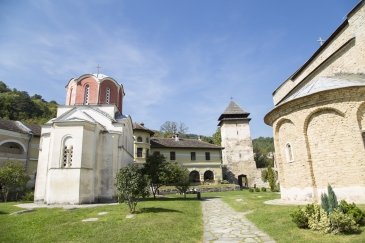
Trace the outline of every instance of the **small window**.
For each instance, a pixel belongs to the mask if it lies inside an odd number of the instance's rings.
[[[196,152],[191,152],[191,160],[194,161],[196,160]]]
[[[286,145],[286,153],[288,162],[292,162],[294,161],[292,147],[288,142]]]
[[[143,142],[143,141],[142,137],[138,136],[140,137],[137,137],[137,142]]]
[[[137,157],[140,158],[142,157],[143,149],[144,148],[137,148]]]
[[[90,89],[90,85],[89,87],[88,83],[85,87],[84,94],[84,103],[85,105],[89,104]]]
[[[63,143],[64,144],[63,146],[62,155],[63,153],[62,163],[62,167],[65,168],[72,167],[73,161],[73,151],[72,138],[69,137],[68,139],[67,137]]]
[[[205,156],[206,160],[210,160],[210,152],[205,152]]]
[[[106,94],[105,98],[106,104],[110,104],[110,88],[107,88],[106,90]]]
[[[170,152],[170,160],[176,160],[176,153],[174,152]]]

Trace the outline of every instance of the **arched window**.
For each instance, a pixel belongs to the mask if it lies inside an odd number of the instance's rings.
[[[110,104],[110,88],[107,88],[106,91],[105,98],[106,104]]]
[[[143,141],[142,137],[138,136],[140,137],[137,137],[137,142],[143,142]]]
[[[89,104],[90,89],[90,85],[89,87],[88,83],[85,87],[84,94],[84,103],[85,105]]]
[[[62,154],[63,152],[62,161],[62,167],[65,168],[72,167],[73,157],[73,142],[71,137],[67,137],[64,141],[63,143],[63,147]]]
[[[25,153],[24,149],[23,148],[19,143],[15,142],[6,142],[0,145],[0,152],[4,153],[15,154],[21,154]]]
[[[288,142],[286,145],[286,152],[287,160],[288,162],[292,162],[294,161],[292,147]]]
[[[189,181],[195,183],[201,182],[200,181],[200,175],[198,171],[194,170],[195,171],[191,171],[189,175]]]

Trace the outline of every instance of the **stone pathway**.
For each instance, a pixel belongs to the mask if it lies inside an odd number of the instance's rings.
[[[211,199],[207,199],[202,202],[203,213],[204,231],[204,242],[216,242],[214,243],[223,242],[231,243],[234,242],[257,242],[274,243],[275,241],[269,236],[265,233],[259,230],[254,224],[247,220],[243,213],[237,212],[235,211],[220,199],[218,198]]]

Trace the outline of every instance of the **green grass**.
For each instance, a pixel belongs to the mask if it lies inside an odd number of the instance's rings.
[[[195,200],[196,195],[189,195],[190,198],[184,199],[180,198],[171,198],[151,200],[147,200],[139,203],[137,207],[139,212],[134,219],[126,219],[126,215],[129,213],[127,206],[123,204],[112,206],[106,206],[68,210],[60,209],[36,209],[36,211],[17,215],[10,215],[11,212],[20,211],[20,208],[13,206],[17,203],[0,203],[0,242],[199,242],[202,240],[203,230],[200,201]],[[81,219],[97,217],[100,221],[92,222],[81,222]],[[109,212],[109,214],[98,216],[98,212]]]
[[[251,212],[245,216],[259,228],[267,233],[278,242],[294,242],[298,243],[302,242],[311,243],[319,242],[322,243],[349,242],[353,243],[360,242],[365,243],[365,227],[360,228],[364,231],[360,234],[348,235],[339,235],[323,234],[309,230],[301,229],[297,228],[295,224],[291,221],[290,212],[294,211],[298,206],[290,206],[268,205],[262,203],[265,201],[279,198],[280,194],[269,192],[254,192],[252,193],[246,190],[242,191],[207,193],[203,194],[204,197],[220,197],[233,208],[237,211],[242,212]],[[365,210],[365,205],[358,205],[363,210]]]

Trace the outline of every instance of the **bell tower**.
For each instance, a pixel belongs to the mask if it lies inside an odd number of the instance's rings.
[[[224,147],[222,153],[222,157],[224,169],[223,173],[225,178],[232,182],[238,183],[241,186],[252,186],[256,172],[256,165],[254,160],[252,143],[249,124],[251,118],[249,118],[249,113],[245,111],[238,105],[234,101],[230,101],[229,105],[221,115],[218,120],[219,121],[218,125],[221,131],[221,146]]]

